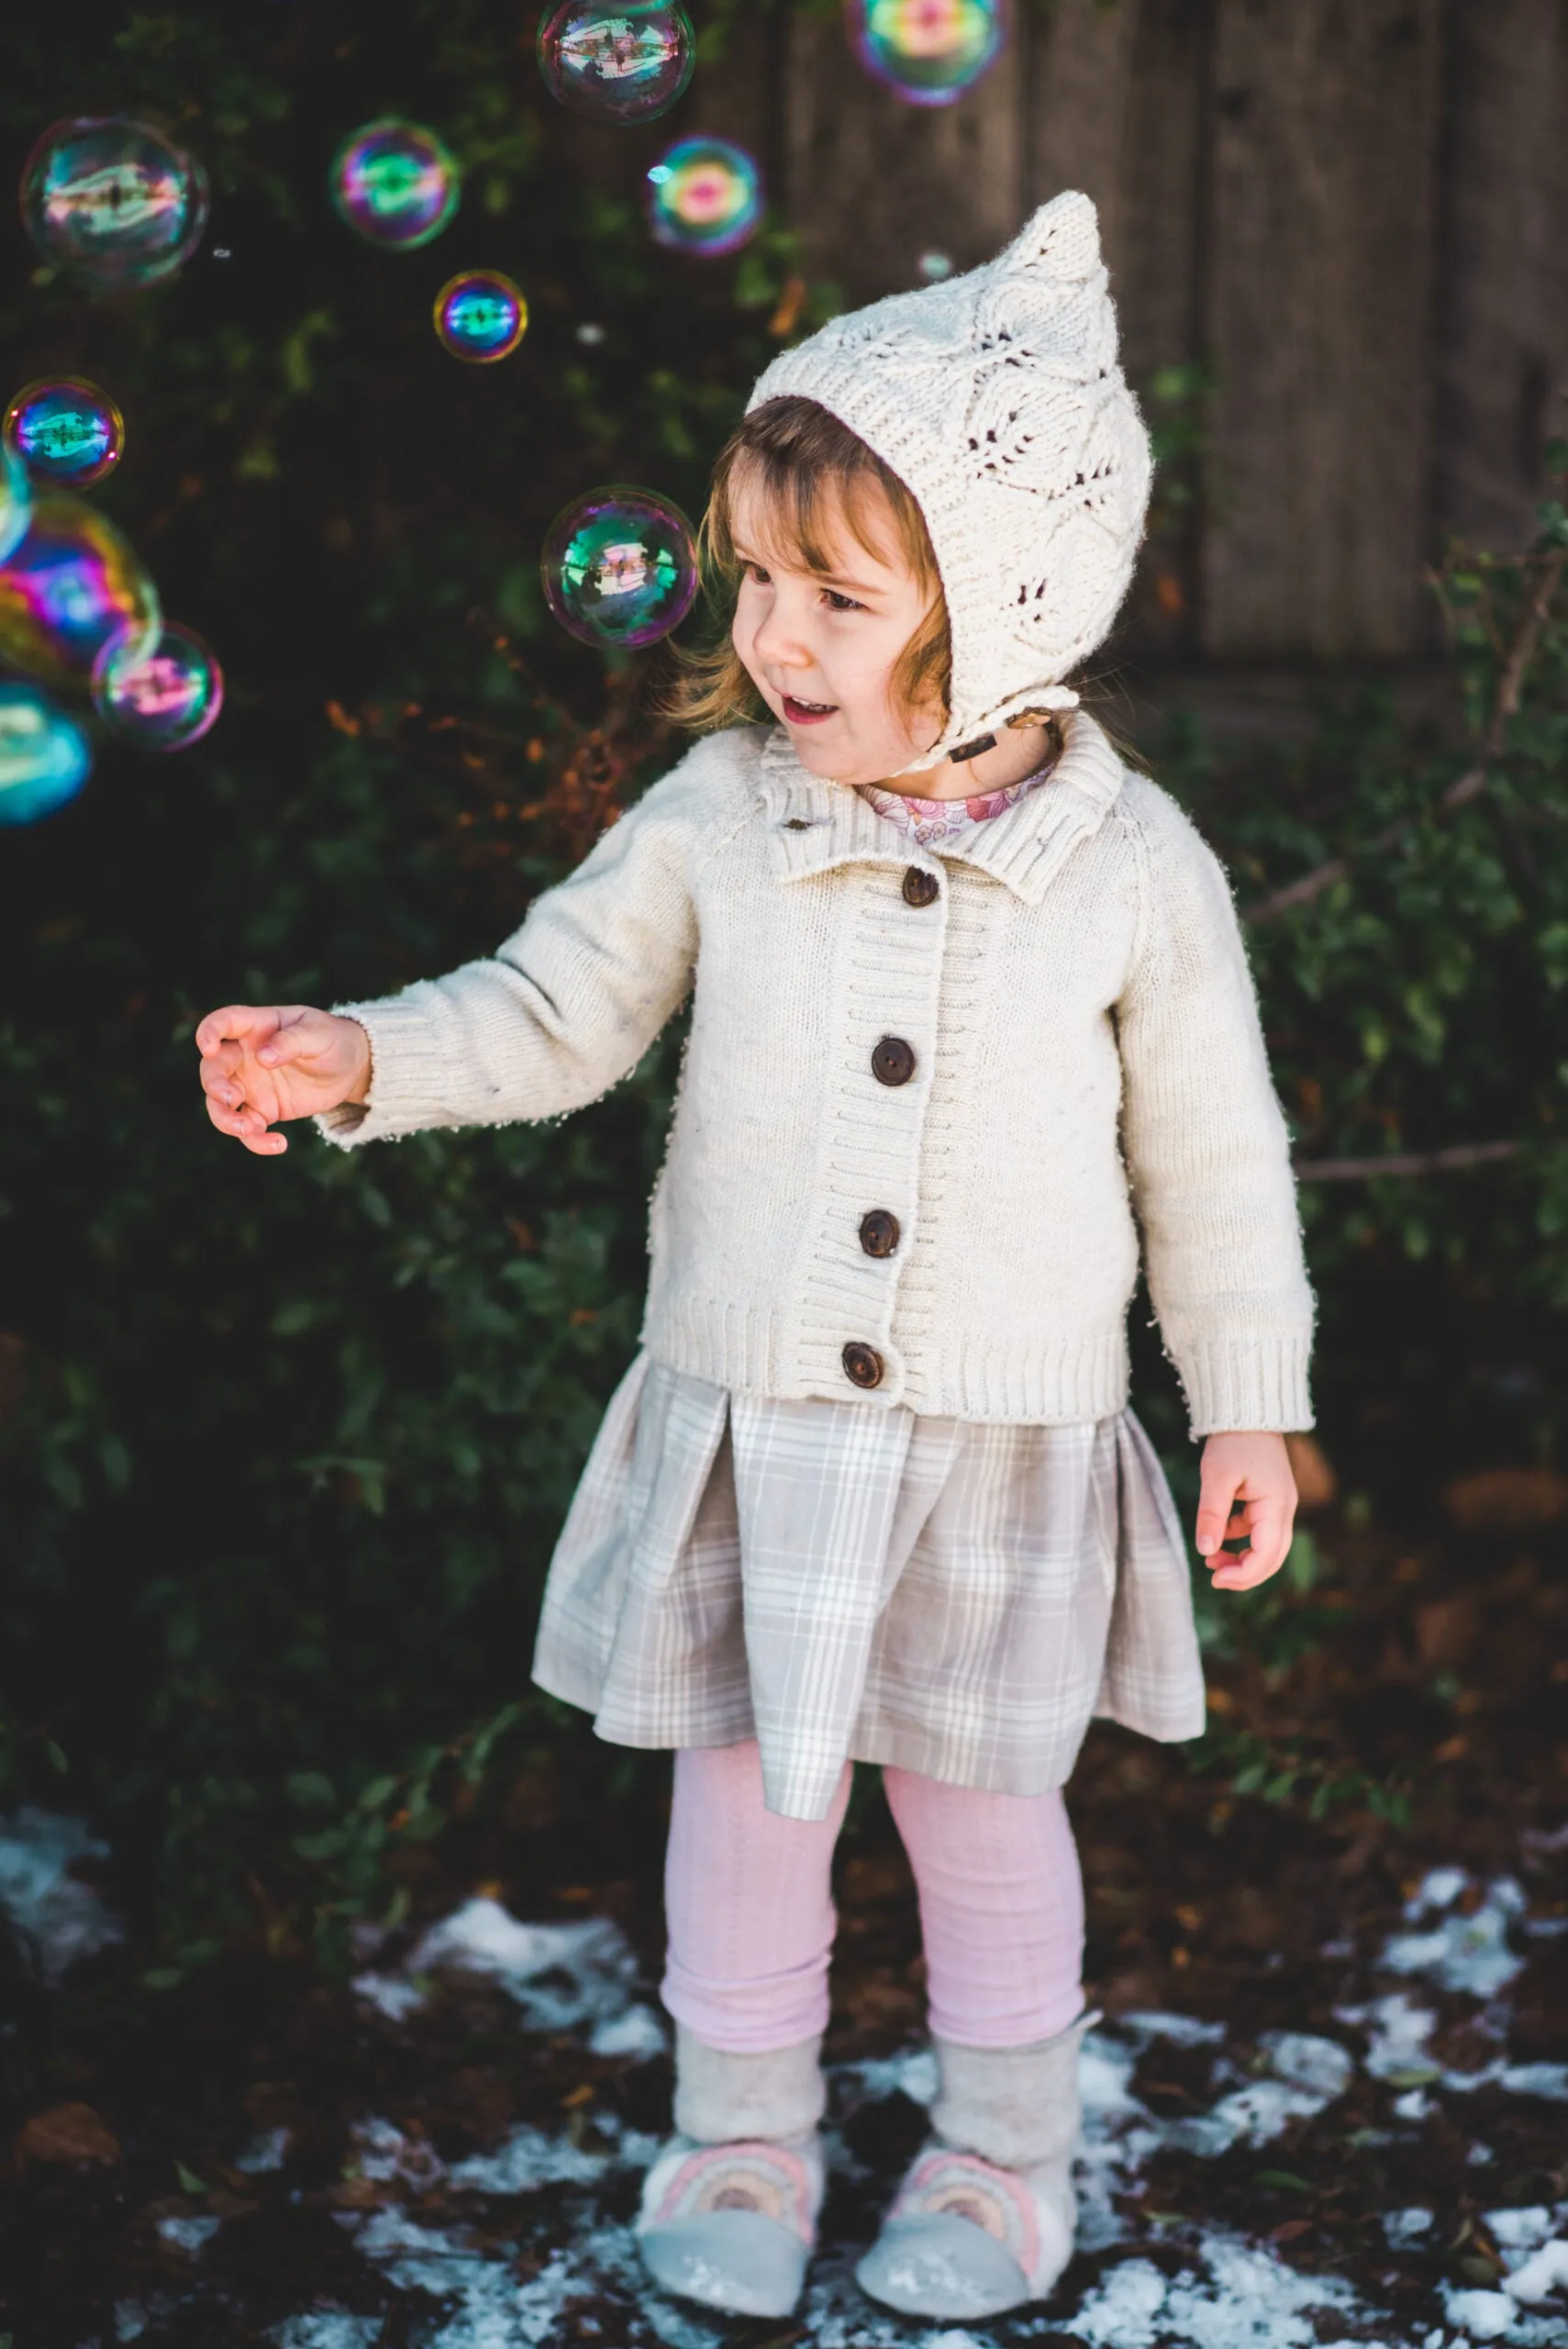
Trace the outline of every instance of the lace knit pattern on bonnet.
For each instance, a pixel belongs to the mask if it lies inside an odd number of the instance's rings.
[[[1135,399],[1118,366],[1117,325],[1092,201],[1069,190],[1044,205],[995,260],[935,286],[896,295],[835,320],[767,367],[748,406],[785,395],[810,398],[833,413],[895,472],[918,501],[942,578],[952,634],[951,717],[940,740],[911,765],[925,765],[1029,707],[1072,707],[1079,697],[1061,681],[1106,639],[1130,580],[1147,510],[1151,474],[1151,445]]]

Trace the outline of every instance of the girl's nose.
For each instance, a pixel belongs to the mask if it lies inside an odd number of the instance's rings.
[[[795,617],[782,598],[775,597],[757,630],[754,644],[756,657],[763,662],[783,668],[804,669],[811,665],[812,654],[805,643]]]

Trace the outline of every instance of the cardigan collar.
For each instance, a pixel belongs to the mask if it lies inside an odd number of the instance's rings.
[[[1005,884],[1024,902],[1036,906],[1069,853],[1098,829],[1121,788],[1124,769],[1095,718],[1080,708],[1072,718],[1065,747],[1050,780],[1001,813],[968,827],[954,838],[924,850],[882,816],[852,787],[815,777],[799,763],[783,726],[773,729],[762,747],[758,785],[770,817],[774,868],[781,879],[796,879],[855,861],[934,866],[939,859],[968,863]]]

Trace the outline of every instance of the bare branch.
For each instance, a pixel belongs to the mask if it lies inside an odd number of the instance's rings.
[[[1536,588],[1503,667],[1496,696],[1475,763],[1444,790],[1436,804],[1435,813],[1446,814],[1477,797],[1489,784],[1491,768],[1505,745],[1508,725],[1517,712],[1528,671],[1568,561],[1568,549],[1555,549],[1548,557],[1520,558],[1521,562],[1542,562]],[[1397,843],[1414,829],[1415,818],[1404,818],[1385,828],[1352,852],[1335,856],[1242,909],[1242,919],[1257,924],[1275,918],[1349,875],[1354,864]]]
[[[1295,1171],[1298,1179],[1311,1181],[1359,1180],[1388,1175],[1421,1175],[1507,1160],[1517,1155],[1521,1145],[1517,1141],[1502,1140],[1487,1142],[1457,1144],[1428,1152],[1295,1162]]]

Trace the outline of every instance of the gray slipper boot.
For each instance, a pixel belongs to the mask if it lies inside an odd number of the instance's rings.
[[[1020,2306],[1033,2298],[1029,2279],[1010,2251],[983,2227],[963,2217],[941,2210],[924,2216],[888,2220],[854,2272],[862,2289],[882,2304],[902,2314],[965,2321],[987,2318]]]
[[[809,2253],[807,2244],[790,2228],[755,2210],[720,2209],[639,2231],[639,2243],[642,2262],[651,2280],[663,2290],[723,2312],[781,2319],[793,2313],[803,2288]]]

